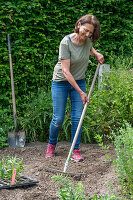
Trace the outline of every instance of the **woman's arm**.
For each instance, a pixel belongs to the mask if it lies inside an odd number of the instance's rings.
[[[101,64],[103,64],[104,60],[104,56],[96,51],[92,46],[92,48],[90,52],[91,55],[96,57],[97,61]]]
[[[82,91],[74,79],[71,73],[70,72],[70,59],[63,59],[65,60],[61,60],[61,65],[63,74],[71,85],[73,86],[80,95],[84,105],[85,105],[86,102],[89,102],[87,95]]]

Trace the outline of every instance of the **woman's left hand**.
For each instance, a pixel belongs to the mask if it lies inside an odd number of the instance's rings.
[[[101,54],[97,52],[97,54],[95,56],[97,60],[100,64],[103,64],[104,60],[104,56]]]
[[[104,56],[96,51],[92,46],[92,48],[90,52],[91,55],[96,57],[97,61],[101,64],[103,64],[104,60]]]

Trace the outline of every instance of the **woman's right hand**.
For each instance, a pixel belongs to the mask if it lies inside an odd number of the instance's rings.
[[[87,104],[85,103],[90,101],[87,96],[85,92],[84,94],[83,90],[80,94],[83,104],[83,105]]]

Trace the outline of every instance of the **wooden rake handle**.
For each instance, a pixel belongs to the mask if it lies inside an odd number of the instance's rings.
[[[8,45],[9,57],[10,70],[11,82],[12,96],[13,110],[13,114],[14,122],[15,130],[17,130],[17,122],[16,109],[15,94],[14,84],[13,71],[12,63],[11,50],[10,40],[10,36],[8,33],[7,37],[8,41]]]

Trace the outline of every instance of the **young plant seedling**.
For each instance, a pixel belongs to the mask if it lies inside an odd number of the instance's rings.
[[[11,157],[10,154],[6,157],[8,158],[5,158],[4,155],[0,163],[0,179],[6,181],[10,184],[12,183],[10,182],[14,183],[14,184],[19,181],[20,177],[21,174],[24,169],[23,162],[23,160],[18,158],[17,158],[16,154],[15,157]],[[12,181],[13,179],[13,182]]]

